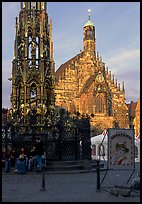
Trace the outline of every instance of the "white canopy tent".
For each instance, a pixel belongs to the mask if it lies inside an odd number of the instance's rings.
[[[102,134],[92,137],[91,138],[91,145],[93,149],[92,154],[93,154],[92,157],[93,158],[95,159],[100,158],[99,153],[99,145],[102,143],[104,146],[105,157],[104,155],[103,158],[104,159],[106,160],[107,158],[107,152],[108,140],[108,136],[106,133],[105,136],[102,132]],[[135,143],[134,143],[137,148],[138,153],[138,157],[135,158],[135,161],[139,161],[140,159],[140,140],[136,138],[135,141]]]
[[[92,146],[94,144],[100,144],[103,140],[103,143],[107,143],[108,139],[108,136],[106,135],[101,134],[96,136],[95,136],[91,138],[91,142]]]

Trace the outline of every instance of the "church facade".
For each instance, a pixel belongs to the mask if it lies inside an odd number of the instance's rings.
[[[95,28],[94,24],[90,21],[90,13],[88,21],[84,26],[83,31],[83,50],[78,54],[60,66],[55,73],[55,102],[56,106],[61,106],[67,110],[70,114],[79,113],[82,115],[87,115],[91,118],[91,122],[92,126],[97,127],[101,129],[116,127],[123,128],[129,128],[128,108],[125,102],[125,92],[124,81],[120,87],[120,85],[114,77],[114,76],[102,60],[102,58],[96,50],[96,45]]]

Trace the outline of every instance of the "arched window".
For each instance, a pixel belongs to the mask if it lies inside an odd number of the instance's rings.
[[[39,37],[36,37],[36,59],[39,59]]]
[[[87,30],[87,34],[89,38],[93,33],[92,30]]]
[[[94,34],[92,29],[88,29],[86,32],[86,39],[91,40],[93,40],[93,36]]]
[[[30,35],[28,38],[29,45],[28,52],[28,58],[31,59],[32,57],[31,53],[32,49],[32,37]]]
[[[96,98],[96,113],[104,113],[104,105],[103,100],[101,96],[102,95],[98,95]]]
[[[35,99],[37,95],[37,88],[35,83],[33,83],[30,88],[30,95],[31,99]]]
[[[27,7],[26,6],[26,2],[23,2],[23,8]]]

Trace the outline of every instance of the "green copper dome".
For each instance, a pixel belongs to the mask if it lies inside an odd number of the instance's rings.
[[[92,22],[89,20],[88,21],[84,26],[84,27],[89,26],[94,26]]]

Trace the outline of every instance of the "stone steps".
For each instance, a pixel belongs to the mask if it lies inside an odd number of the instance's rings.
[[[83,160],[79,160],[81,161],[75,160],[77,161],[50,161],[48,162],[47,160],[47,171],[73,171],[80,170],[84,170],[84,164]]]
[[[47,161],[45,172],[48,174],[49,173],[83,173],[87,172],[96,171],[96,166],[97,168],[96,162],[93,160],[89,161],[91,160],[78,160],[74,161]],[[29,171],[26,173],[30,174],[37,173],[41,174],[41,172],[37,172],[36,169],[37,171],[36,167],[32,172]],[[106,169],[104,165],[105,164],[100,162],[100,170],[102,170]],[[11,172],[15,171],[14,170],[14,169],[15,168],[11,169]]]
[[[56,171],[57,172],[70,172],[68,171],[75,172],[82,172],[95,171],[96,169],[96,162],[92,161],[94,162],[87,160],[81,160],[79,161],[55,161],[49,162],[51,161],[47,162],[47,164],[46,171],[48,172],[52,172]],[[103,169],[104,168],[104,164],[101,164],[100,162],[100,169]]]

